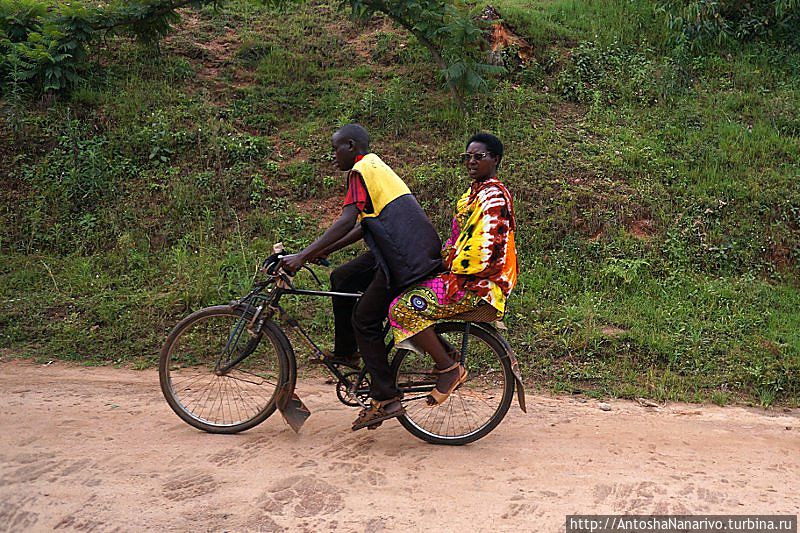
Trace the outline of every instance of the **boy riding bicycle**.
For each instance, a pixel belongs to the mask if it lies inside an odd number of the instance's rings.
[[[341,215],[318,239],[299,253],[282,258],[280,267],[296,272],[306,262],[321,258],[363,238],[369,249],[367,253],[336,269],[331,275],[332,291],[363,291],[363,295],[356,304],[349,299],[334,299],[335,337],[334,358],[345,360],[358,348],[371,378],[371,406],[361,411],[353,426],[353,430],[380,425],[382,421],[399,416],[405,412],[389,366],[383,327],[392,300],[408,286],[441,270],[441,242],[434,227],[404,182],[376,155],[369,152],[369,135],[359,124],[350,124],[338,130],[332,137],[332,144],[338,169],[348,172],[348,188]]]

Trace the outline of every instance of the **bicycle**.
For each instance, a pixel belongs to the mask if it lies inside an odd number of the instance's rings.
[[[235,433],[252,428],[265,420],[278,409],[292,428],[297,432],[310,414],[294,391],[297,377],[297,363],[294,350],[284,330],[274,319],[297,332],[314,352],[313,361],[323,364],[336,380],[336,395],[340,402],[351,407],[365,407],[369,399],[369,377],[365,369],[330,360],[297,321],[280,306],[280,299],[286,295],[359,298],[361,294],[294,288],[292,276],[276,268],[282,254],[276,246],[275,252],[265,260],[248,294],[230,303],[201,309],[184,318],[173,328],[160,352],[159,373],[161,389],[169,405],[180,418],[195,428],[213,433]],[[390,364],[407,411],[397,419],[414,436],[433,444],[461,445],[476,441],[491,432],[507,414],[516,388],[520,408],[526,413],[524,390],[517,361],[510,346],[490,322],[472,322],[468,315],[440,323],[434,327],[442,340],[459,352],[462,362],[470,371],[470,378],[455,391],[445,403],[432,408],[425,406],[425,399],[436,383],[431,357],[406,349],[397,349]],[[323,286],[314,271],[306,266],[318,285]],[[392,340],[386,350],[394,349]]]

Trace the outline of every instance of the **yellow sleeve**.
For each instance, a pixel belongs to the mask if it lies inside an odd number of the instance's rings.
[[[476,274],[485,270],[488,265],[489,251],[484,245],[486,241],[484,222],[480,202],[476,201],[469,216],[456,241],[454,258],[451,267],[451,272],[465,275]]]

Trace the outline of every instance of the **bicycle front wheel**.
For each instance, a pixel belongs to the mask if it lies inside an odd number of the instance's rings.
[[[461,352],[461,357],[470,376],[443,404],[433,407],[427,407],[425,398],[435,385],[436,381],[431,357],[408,350],[398,350],[392,364],[397,386],[404,395],[403,402],[407,413],[397,419],[407,430],[420,439],[434,444],[461,445],[476,441],[491,432],[506,415],[513,398],[515,382],[509,358],[497,333],[475,324],[459,322],[436,323],[435,330],[447,343]]]
[[[295,373],[291,364],[291,346],[282,331],[272,322],[266,322],[257,336],[253,336],[246,328],[248,320],[242,316],[242,311],[229,306],[216,306],[200,310],[186,317],[171,332],[161,351],[159,365],[159,375],[162,392],[173,411],[188,424],[205,431],[215,433],[236,433],[253,427],[268,418],[276,409],[276,397],[281,387],[289,381],[294,381]]]

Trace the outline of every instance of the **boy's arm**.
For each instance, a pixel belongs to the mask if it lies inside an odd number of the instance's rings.
[[[335,242],[312,259],[316,259],[319,257],[326,257],[330,254],[358,241],[362,239],[363,235],[361,224],[358,223],[341,239]]]
[[[306,261],[322,255],[327,249],[331,248],[355,231],[355,227],[358,215],[358,210],[354,203],[344,207],[341,214],[322,235],[310,245],[300,252],[296,254],[286,256],[282,258],[279,264],[280,268],[294,272],[300,269]]]

